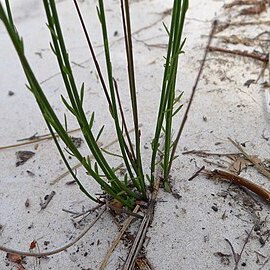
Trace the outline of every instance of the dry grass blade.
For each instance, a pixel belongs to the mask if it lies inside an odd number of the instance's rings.
[[[192,150],[188,151],[182,152],[183,155],[193,154],[199,156],[199,157],[216,156],[220,157],[221,156],[236,156],[240,154],[238,153],[216,153],[200,150]]]
[[[106,268],[108,261],[110,258],[113,252],[119,243],[121,239],[121,238],[127,229],[134,218],[135,217],[132,216],[128,217],[121,230],[117,236],[114,240],[111,246],[107,252],[99,268],[99,270],[103,270]],[[134,214],[136,214],[140,208],[137,204],[133,211]]]
[[[241,259],[241,258],[246,246],[250,239],[255,225],[253,225],[247,236],[245,240],[242,248],[239,254],[236,252],[235,251],[235,250],[231,242],[226,237],[225,240],[229,245],[232,251],[235,263],[234,270],[238,270],[239,263]]]
[[[136,259],[139,252],[140,251],[144,241],[146,234],[148,228],[153,218],[154,212],[154,208],[156,201],[156,196],[152,196],[147,212],[141,224],[136,237],[133,244],[123,268],[123,270],[132,270]],[[159,185],[160,181],[156,181],[155,190],[159,188]]]
[[[67,171],[60,175],[51,182],[50,185],[53,185],[60,181],[60,180],[64,178],[70,174],[70,172],[68,169]],[[77,163],[77,164],[72,167],[71,166],[72,171],[76,170],[77,169],[83,165],[81,163]],[[94,156],[89,157],[91,158]]]
[[[154,209],[156,202],[157,195],[159,190],[162,173],[162,169],[161,162],[163,158],[160,154],[157,157],[157,164],[159,164],[160,165],[156,167],[155,178],[155,183],[153,187],[153,193],[152,191],[150,202],[146,213],[142,221],[130,251],[128,256],[123,267],[123,270],[132,270],[136,260],[137,256],[140,251],[144,241],[148,228],[151,223],[153,219],[154,213]],[[162,149],[164,144],[164,140],[163,140],[161,145],[161,149]]]
[[[179,129],[174,142],[173,141],[173,146],[171,154],[171,161],[169,165],[169,168],[171,168],[174,157],[178,143],[182,134],[184,127],[188,118],[188,114],[190,110],[196,91],[199,82],[201,77],[209,50],[208,49],[210,46],[215,32],[218,25],[218,21],[214,20],[212,24],[212,27],[209,36],[207,44],[202,61],[195,82],[194,86],[193,86],[189,101],[185,112],[183,116],[183,120],[182,121]]]
[[[29,139],[29,141],[21,143],[14,144],[10,145],[2,146],[1,145],[0,150],[5,150],[22,146],[36,143],[42,141],[46,140],[53,139],[52,135],[40,135],[42,136],[37,136],[33,138],[35,139],[30,139],[31,137],[27,138]],[[78,127],[77,129],[71,130],[66,133],[72,133],[80,130]],[[59,137],[59,135],[57,134],[55,134],[55,137]],[[25,140],[24,138],[23,140]]]

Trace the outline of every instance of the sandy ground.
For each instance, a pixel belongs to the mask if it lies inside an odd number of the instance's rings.
[[[236,148],[228,141],[227,137],[239,141],[248,153],[259,156],[262,161],[269,159],[269,74],[267,70],[257,81],[263,69],[263,62],[246,57],[211,51],[208,56],[183,136],[178,147],[179,156],[174,165],[172,173],[172,187],[181,196],[177,198],[160,190],[153,222],[147,233],[144,262],[148,262],[152,268],[138,268],[143,269],[170,270],[174,269],[191,270],[222,269],[270,269],[269,224],[269,205],[256,195],[222,181],[216,182],[200,176],[188,182],[194,172],[204,165],[211,170],[225,165],[225,170],[232,170],[232,163],[237,170],[242,166],[225,156],[181,154],[186,151],[199,150],[225,154],[238,152]],[[41,251],[52,250],[74,240],[86,226],[96,218],[95,214],[90,215],[80,224],[62,209],[80,212],[95,206],[73,185],[65,185],[72,180],[69,175],[56,183],[52,182],[66,170],[52,141],[48,140],[33,144],[0,151],[1,172],[0,183],[0,244],[19,250],[28,251],[32,241],[36,240]],[[185,52],[180,61],[178,90],[184,92],[183,104],[186,104],[199,69],[213,20],[218,19],[223,28],[219,27],[211,46],[232,50],[269,52],[269,20],[270,8],[258,15],[239,15],[246,6],[222,7],[231,1],[205,0],[195,0],[190,3],[185,30],[186,41]],[[139,103],[145,166],[148,170],[151,142],[162,74],[163,58],[165,54],[166,35],[161,22],[170,22],[166,12],[171,6],[171,1],[151,0],[130,1],[133,21],[134,43]],[[25,87],[26,80],[11,44],[2,24],[0,24],[0,68],[1,72],[0,91],[0,142],[2,146],[14,144],[17,140],[36,134],[40,135],[48,133],[33,97]],[[49,34],[46,28],[42,1],[30,0],[12,0],[16,25],[24,39],[26,52],[40,82],[61,118],[65,110],[60,100],[60,95],[64,91],[55,60],[49,48]],[[78,82],[86,82],[86,105],[88,112],[97,111],[95,126],[97,132],[104,122],[107,127],[101,139],[104,146],[115,139],[111,133],[112,127],[108,120],[105,99],[102,93],[71,1],[57,1],[70,54]],[[107,211],[86,236],[79,242],[64,252],[42,259],[24,258],[24,269],[99,269],[100,264],[118,231],[118,223]],[[118,1],[109,1],[106,5],[108,12],[114,72],[120,87],[127,114],[129,113],[128,95],[124,90],[126,86],[125,59],[123,55],[122,32]],[[79,1],[101,62],[103,61],[99,27],[94,10],[95,0]],[[106,269],[121,269],[130,246],[127,240],[120,243],[110,259]],[[241,175],[269,189],[269,180],[250,166],[242,170]],[[16,167],[16,155],[17,151],[31,151],[36,154],[24,164]],[[6,253],[0,253],[0,269],[16,269],[18,265],[6,260]],[[78,174],[84,183],[94,192],[98,192],[98,187],[79,170]],[[45,210],[41,210],[40,201],[54,190],[56,194]],[[230,241],[236,255],[241,253],[241,258],[236,268]],[[131,236],[135,233],[140,221],[135,221],[129,231]],[[70,130],[76,128],[76,124],[71,117],[68,122]],[[87,152],[86,146],[82,143],[80,150]],[[76,164],[76,160],[71,159],[71,164]],[[72,136],[80,137],[78,132]],[[116,149],[114,144],[109,150]]]

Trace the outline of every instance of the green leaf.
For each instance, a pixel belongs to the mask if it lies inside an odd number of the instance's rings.
[[[74,157],[75,155],[71,152],[67,149],[69,148],[65,148],[65,151],[70,155]],[[68,147],[68,146],[67,145],[67,147]]]
[[[168,35],[169,37],[170,35],[170,34],[169,30],[164,22],[163,21],[163,25],[165,30]]]
[[[5,0],[6,7],[9,21],[10,25],[14,28],[12,29],[15,29],[14,22],[13,24],[13,19],[10,7],[9,1],[7,0]]]
[[[183,106],[183,104],[182,104],[173,112],[172,117],[173,117],[180,111]]]
[[[94,165],[94,170],[97,175],[99,175],[99,172],[97,162],[95,162]]]
[[[92,129],[94,121],[95,115],[95,114],[96,113],[92,112],[89,123],[89,125],[90,131]]]
[[[58,37],[54,29],[48,24],[46,24],[46,25],[55,39],[58,40]]]
[[[67,131],[68,130],[67,125],[67,118],[65,112],[64,114],[64,120],[65,130]]]
[[[127,187],[128,185],[128,175],[126,173],[124,176],[124,182]]]
[[[49,44],[52,51],[56,56],[57,54],[54,47],[51,42]]]
[[[69,111],[75,116],[77,116],[77,114],[73,107],[70,105],[68,103],[65,98],[61,95],[61,98],[64,104]]]
[[[164,181],[164,190],[167,192],[171,192],[172,191],[170,185],[168,181]]]
[[[151,178],[147,173],[146,175],[146,179],[150,182],[151,182]]]
[[[21,48],[22,53],[24,53],[24,45],[23,38],[20,38],[20,42]]]
[[[98,6],[96,6],[97,14],[100,21],[103,20],[101,18],[101,14],[99,9]]]
[[[96,141],[97,143],[104,129],[105,125],[103,125],[100,130],[96,138]]]
[[[62,67],[64,73],[68,76],[72,75],[71,74],[69,68],[64,65]]]
[[[84,84],[83,82],[81,87],[80,94],[80,99],[81,105],[83,105],[84,93]]]
[[[180,46],[180,52],[182,50],[185,44],[186,40],[186,39],[185,37]]]
[[[182,97],[184,92],[182,91],[174,100],[173,106],[174,105],[179,102]]]
[[[85,159],[87,164],[88,164],[91,169],[91,160],[89,155],[87,155]]]
[[[111,152],[102,148],[101,149],[102,151],[109,155],[123,159],[123,157],[122,156]]]

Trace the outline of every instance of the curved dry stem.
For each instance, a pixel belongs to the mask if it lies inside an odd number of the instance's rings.
[[[105,212],[106,208],[105,207],[102,211],[92,223],[75,239],[71,242],[57,249],[51,251],[45,252],[36,253],[30,252],[26,252],[13,249],[5,247],[6,246],[0,246],[0,251],[3,251],[9,253],[18,254],[22,256],[33,257],[41,257],[50,256],[61,252],[67,249],[72,246],[80,240],[95,224],[100,218],[103,214]]]

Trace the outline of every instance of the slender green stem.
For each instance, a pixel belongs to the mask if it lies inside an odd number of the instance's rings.
[[[39,84],[24,54],[23,47],[23,43],[17,32],[12,20],[10,9],[7,4],[8,14],[7,16],[0,2],[0,18],[4,24],[16,50],[29,83],[29,88],[34,95],[51,133],[54,135],[52,128],[54,128],[69,150],[82,164],[90,175],[95,179],[106,192],[131,209],[132,205],[133,207],[132,200],[128,197],[140,199],[141,196],[132,191],[126,184],[117,178],[113,170],[106,161],[104,157],[101,153],[101,150],[98,146],[86,119],[82,106],[82,96],[80,99],[69,62],[62,35],[60,26],[57,15],[55,6],[53,1],[47,2],[49,1],[44,0],[44,4],[48,20],[48,25],[51,31],[54,47],[54,51],[57,57],[63,79],[67,89],[70,98],[73,111],[78,120],[80,126],[93,154],[103,170],[107,178],[111,184],[111,186],[106,183],[91,167],[91,166],[76,148],[67,132],[58,119]],[[72,171],[56,138],[54,138],[57,147],[65,163],[81,190],[91,199],[97,202],[98,200],[89,194]]]
[[[113,71],[110,53],[104,4],[103,0],[98,0],[98,14],[102,30],[108,85],[106,85],[99,63],[76,0],[73,0],[82,27],[104,92],[109,106],[109,110],[113,119],[121,153],[118,157],[123,158],[127,171],[123,180],[119,179],[105,157],[92,130],[94,119],[94,112],[89,121],[83,108],[84,92],[84,83],[79,91],[74,77],[65,43],[57,10],[55,0],[43,0],[45,10],[52,41],[51,47],[57,59],[59,67],[69,100],[62,97],[63,102],[66,107],[76,118],[88,147],[95,159],[94,166],[88,157],[84,157],[75,146],[66,130],[66,126],[61,123],[36,78],[24,54],[24,44],[16,29],[12,17],[9,1],[5,0],[7,13],[0,1],[0,19],[4,24],[18,55],[29,84],[28,88],[34,95],[41,112],[52,135],[58,150],[63,160],[82,192],[92,200],[99,203],[99,200],[90,194],[85,188],[72,170],[56,137],[54,131],[58,134],[60,139],[65,143],[67,151],[78,159],[88,174],[99,184],[102,189],[124,205],[131,209],[137,199],[147,199],[145,178],[142,164],[138,106],[137,101],[135,72],[132,43],[131,21],[128,0],[120,0],[127,62],[127,66],[133,123],[135,132],[135,147],[133,147],[131,138],[130,138],[117,84],[113,76]],[[174,142],[172,136],[173,118],[180,108],[174,110],[174,106],[180,97],[175,98],[178,63],[179,56],[182,52],[183,44],[182,35],[185,17],[188,6],[188,0],[174,0],[167,52],[163,79],[154,137],[152,142],[151,171],[150,184],[153,186],[155,180],[154,175],[156,168],[156,161],[157,153],[161,151],[163,158],[163,170],[165,182],[168,178],[181,132],[181,127]],[[159,144],[161,133],[164,128],[164,149],[160,149]],[[133,184],[132,188],[128,184],[128,175]],[[103,127],[97,136],[102,133]],[[123,138],[126,132],[127,139]]]
[[[142,167],[140,139],[140,133],[138,117],[138,110],[136,89],[135,76],[135,72],[133,56],[132,41],[131,26],[130,19],[129,4],[128,0],[126,0],[123,4],[123,0],[121,0],[121,5],[122,17],[124,32],[126,50],[126,54],[128,66],[128,71],[129,83],[131,102],[132,104],[133,120],[135,132],[135,137],[136,159],[136,171],[138,179],[139,179],[141,188],[145,191],[146,190],[143,170]]]
[[[98,13],[102,28],[103,38],[104,49],[106,62],[108,79],[112,104],[112,115],[115,122],[115,126],[120,147],[124,162],[129,173],[130,177],[134,184],[139,190],[143,195],[144,198],[146,198],[146,191],[144,187],[139,184],[138,180],[134,177],[130,164],[131,162],[126,151],[124,138],[123,133],[120,126],[116,103],[116,99],[114,85],[113,80],[114,82],[112,71],[112,66],[111,62],[109,46],[107,30],[105,13],[104,10],[104,5],[103,0],[99,0],[99,8]]]
[[[173,109],[175,94],[176,80],[178,65],[178,58],[182,48],[183,44],[181,40],[183,28],[183,24],[188,5],[188,0],[174,0],[171,23],[169,34],[169,39],[164,73],[160,101],[159,110],[157,118],[155,133],[152,143],[151,173],[151,185],[153,185],[154,179],[154,175],[156,164],[156,157],[158,152],[159,146],[159,140],[161,132],[164,122],[165,117],[165,129],[164,156],[163,162],[164,176],[165,181],[168,178],[170,169],[169,162],[170,164],[170,153],[172,145],[172,127]]]
[[[78,16],[86,38],[89,49],[97,71],[99,77],[105,94],[107,101],[109,105],[110,111],[112,106],[109,93],[106,86],[101,70],[100,66],[97,59],[90,37],[87,30],[81,13],[77,2],[76,0],[73,0]]]
[[[97,60],[93,48],[92,44],[83,19],[78,5],[76,1],[74,0],[74,3],[82,26],[85,34],[90,51],[96,67],[96,69],[99,75],[103,89],[107,98],[107,100],[109,104],[110,112],[112,112],[112,104],[111,99],[106,86]],[[134,165],[135,157],[131,141],[130,142],[130,137],[127,131],[127,127],[125,122],[125,118],[123,116],[122,107],[121,109],[121,104],[119,101],[119,96],[116,88],[117,86],[114,79],[114,89],[116,92],[116,96],[118,101],[118,105],[121,113],[122,121],[124,125],[125,130],[126,134],[128,140],[129,148],[127,146],[124,140],[124,144],[125,150],[134,169],[135,170],[137,169]]]
[[[62,72],[62,76],[65,83],[72,106],[75,110],[77,114],[76,116],[79,124],[82,130],[83,134],[90,149],[102,170],[108,179],[114,179],[120,187],[121,186],[120,181],[116,181],[117,178],[111,167],[107,162],[104,157],[98,145],[90,128],[84,112],[82,106],[73,75],[65,45],[64,39],[62,33],[54,0],[50,0],[50,6],[47,0],[44,0],[44,4],[48,20],[49,27],[54,30],[52,37],[54,44],[60,68]],[[66,72],[65,67],[67,70]]]

